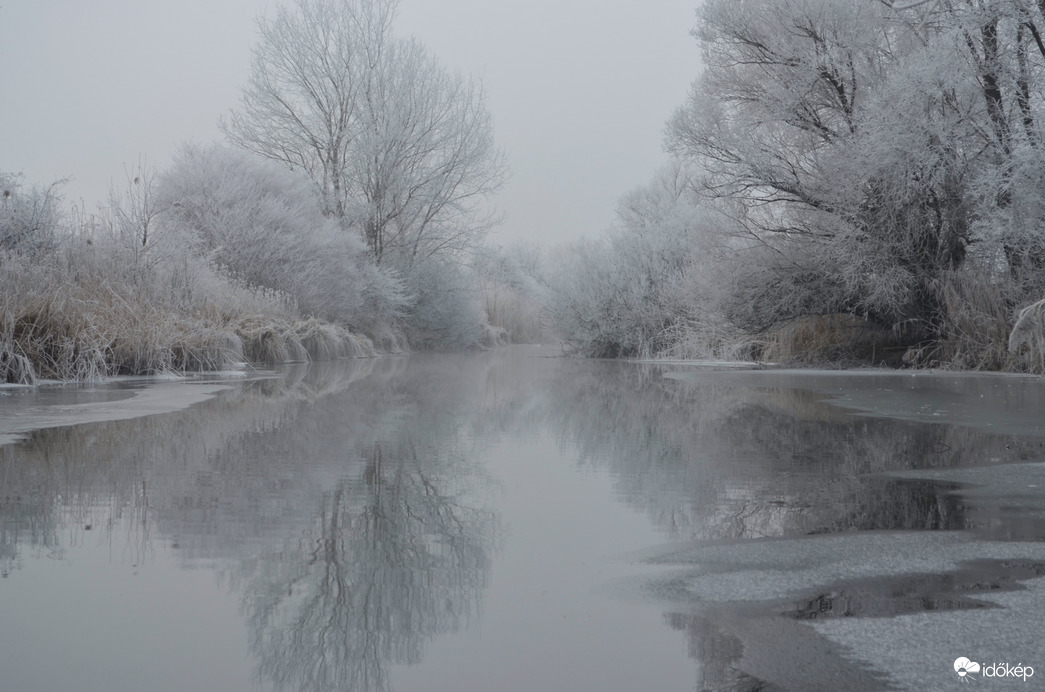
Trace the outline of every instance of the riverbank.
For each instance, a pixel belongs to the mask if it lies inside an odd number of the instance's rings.
[[[405,338],[381,320],[372,321],[368,336],[348,325],[303,314],[289,296],[239,285],[203,264],[150,263],[118,245],[104,248],[79,240],[32,258],[0,253],[0,384],[34,384],[40,380],[93,381],[119,376],[230,370],[245,362],[268,363],[369,356],[406,349]]]

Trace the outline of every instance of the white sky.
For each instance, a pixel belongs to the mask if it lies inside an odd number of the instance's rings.
[[[400,0],[399,32],[418,36],[448,67],[482,77],[500,145],[508,152],[513,177],[496,201],[508,218],[494,236],[498,241],[529,239],[544,243],[598,235],[613,222],[617,197],[648,180],[665,158],[661,148],[663,124],[683,99],[700,69],[696,41],[689,35],[699,0]],[[246,80],[257,15],[275,6],[265,0],[0,0],[0,171],[23,172],[31,183],[46,183],[68,176],[67,196],[71,202],[83,199],[90,210],[105,197],[111,181],[122,187],[125,168],[144,156],[150,165],[164,166],[180,143],[220,141],[217,118],[238,104],[239,88]]]

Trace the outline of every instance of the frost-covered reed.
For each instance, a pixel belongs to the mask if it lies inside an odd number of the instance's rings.
[[[274,297],[230,283],[208,267],[175,262],[136,263],[123,246],[104,238],[91,239],[68,237],[52,253],[0,253],[0,382],[33,384],[40,380],[97,380],[117,375],[226,369],[243,360],[274,361],[374,355],[375,350],[369,340],[342,327],[291,314]],[[266,323],[274,336],[265,337]]]
[[[263,297],[227,287],[215,296],[206,287],[218,277],[200,275],[191,295],[177,290],[178,277],[156,270],[143,277],[107,261],[98,262],[94,246],[64,248],[59,256],[31,261],[7,254],[0,265],[0,381],[33,384],[38,378],[58,380],[96,380],[116,375],[226,369],[243,360],[267,363],[373,356],[378,352],[369,338],[332,323],[288,313]]]
[[[249,315],[238,319],[231,326],[243,345],[244,356],[251,361],[267,363],[280,363],[376,356],[378,352],[369,338],[352,332],[340,326],[315,319],[297,319],[267,315]]]
[[[150,276],[158,282],[152,285],[134,271],[122,270],[106,258],[100,260],[94,246],[72,241],[53,255],[30,257],[9,253],[0,258],[0,349],[8,355],[4,379],[9,382],[33,383],[38,378],[61,380],[95,380],[120,374],[147,374],[172,371],[220,369],[244,358],[235,335],[198,311],[187,310],[156,296],[174,287],[157,272]]]

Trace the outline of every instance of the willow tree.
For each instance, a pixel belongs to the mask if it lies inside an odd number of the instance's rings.
[[[391,255],[396,263],[409,265],[428,256],[460,250],[481,237],[495,219],[483,211],[486,199],[502,185],[506,173],[503,155],[494,143],[492,123],[480,84],[447,70],[418,41],[396,37],[393,31],[396,0],[295,0],[292,5],[279,8],[272,20],[259,20],[259,40],[253,50],[251,76],[243,91],[240,107],[221,124],[227,135],[237,145],[306,172],[316,186],[327,214],[360,233],[379,261]]]

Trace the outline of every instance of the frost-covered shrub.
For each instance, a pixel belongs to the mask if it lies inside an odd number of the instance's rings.
[[[35,254],[52,249],[57,242],[60,228],[65,222],[65,212],[62,206],[61,184],[57,182],[46,187],[34,186],[26,187],[21,175],[0,172],[0,251],[10,252],[14,251],[25,254]]]
[[[1009,338],[1018,307],[1036,299],[1037,293],[1028,294],[1020,282],[1007,271],[999,271],[996,259],[976,253],[961,270],[946,273],[932,285],[945,309],[935,330],[938,337],[930,343],[912,348],[904,357],[909,364],[966,369],[1021,370],[1031,365],[1009,350]]]
[[[244,354],[250,361],[269,363],[304,362],[314,360],[330,360],[347,357],[365,357],[377,355],[369,339],[352,333],[340,326],[314,319],[300,320],[260,315],[249,315],[235,320],[231,326],[238,338],[242,341]]]
[[[424,349],[449,350],[473,348],[481,343],[483,332],[477,279],[472,271],[450,259],[436,256],[411,266],[405,278],[412,302],[403,321],[411,346]]]
[[[606,241],[582,241],[566,248],[551,258],[549,312],[554,327],[562,339],[584,354],[596,357],[614,357],[636,355],[641,347],[642,330],[633,330],[635,311],[627,298],[625,287],[617,285],[619,277],[615,272],[615,257]]]
[[[262,248],[245,248],[241,256],[227,255],[228,261],[215,259],[222,249],[213,237],[203,238],[172,213],[160,212],[151,177],[139,167],[125,191],[115,194],[97,215],[72,218],[59,210],[60,188],[24,192],[10,183],[14,177],[0,175],[8,190],[3,229],[37,228],[34,233],[8,233],[9,244],[0,248],[0,381],[32,384],[40,379],[89,380],[118,375],[226,368],[244,359],[287,360],[368,356],[376,352],[370,340],[341,325],[301,316],[299,301],[319,303],[315,292],[287,292],[314,279],[328,300],[337,300],[340,291],[351,291],[360,314],[375,321],[384,342],[400,339],[390,324],[403,301],[397,282],[376,268],[364,249],[347,255],[355,269],[339,267],[335,278],[307,274],[295,282],[292,275],[279,274],[281,261],[275,253],[265,256]],[[245,256],[255,260],[271,259],[270,272],[289,281],[288,285],[252,280],[247,270],[257,266],[244,261],[244,272],[231,271],[231,264]],[[287,258],[301,271],[336,271],[332,251],[319,260],[304,253]],[[238,213],[237,205],[218,198],[216,205]],[[244,230],[215,224],[214,232]],[[360,243],[349,241],[344,247],[359,248]]]
[[[717,226],[710,216],[697,205],[686,169],[674,161],[657,175],[652,183],[629,194],[621,202],[618,212],[619,226],[599,241],[575,243],[553,259],[549,279],[548,312],[559,335],[583,354],[602,357],[680,355],[679,346],[686,343],[689,355],[705,357],[722,348],[720,331],[702,342],[696,331],[717,322],[717,290],[711,269],[718,252]]]
[[[291,297],[300,311],[367,330],[391,322],[404,308],[405,297],[396,277],[378,267],[356,233],[340,227],[335,219],[324,215],[308,180],[274,164],[242,152],[220,147],[204,149],[186,145],[159,181],[156,203],[165,211],[161,234],[185,246],[246,286],[273,290]]]
[[[126,249],[102,235],[90,240],[68,237],[59,250],[30,259],[10,252],[0,257],[0,341],[4,350],[21,358],[22,380],[30,384],[35,377],[62,380],[92,380],[119,374],[142,374],[182,370],[205,370],[223,368],[243,358],[239,342],[219,317],[201,312],[202,301],[187,306],[186,286],[193,285],[196,297],[202,298],[208,283],[201,273],[184,274],[175,267],[167,266],[145,273],[126,256]],[[221,291],[221,296],[230,297],[235,291]]]
[[[779,242],[771,246],[761,244],[737,250],[724,257],[719,275],[723,279],[721,304],[723,313],[732,324],[750,333],[763,332],[776,324],[806,315],[823,315],[847,312],[846,292],[839,268],[826,257],[812,253],[803,242]]]
[[[473,266],[478,275],[483,314],[487,328],[483,344],[490,346],[498,345],[502,341],[513,343],[533,343],[541,340],[544,334],[543,305],[547,298],[547,289],[541,278],[543,261],[539,247],[523,244],[514,244],[505,249],[486,247],[475,254]]]

